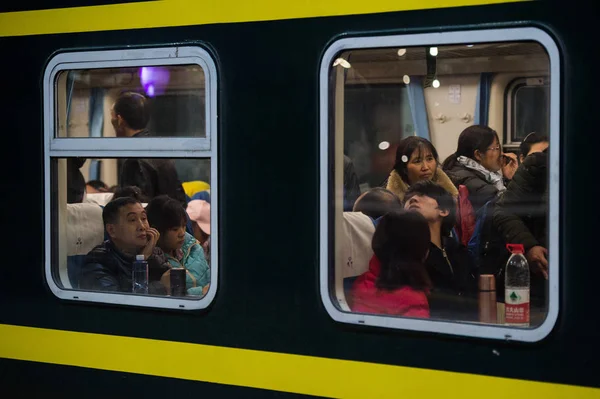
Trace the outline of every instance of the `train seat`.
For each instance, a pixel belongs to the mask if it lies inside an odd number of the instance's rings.
[[[95,203],[79,203],[75,204],[67,204],[67,243],[66,247],[67,253],[67,271],[70,284],[74,288],[78,288],[79,272],[86,256],[94,247],[102,243],[104,239],[104,229],[102,215],[102,207]]]
[[[101,206],[105,206],[112,198],[114,195],[114,193],[90,193],[85,195],[84,203],[93,203]]]
[[[343,217],[341,243],[336,258],[336,262],[339,262],[336,269],[342,271],[343,285],[346,296],[354,281],[357,277],[368,270],[368,265],[373,253],[371,246],[372,237],[375,231],[375,226],[372,219],[361,212],[343,212]]]

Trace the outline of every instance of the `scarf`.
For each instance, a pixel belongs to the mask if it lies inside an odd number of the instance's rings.
[[[494,185],[498,191],[498,192],[502,192],[506,190],[503,180],[503,175],[499,172],[492,172],[488,170],[480,164],[474,160],[470,158],[463,156],[459,156],[457,159],[458,163],[469,169],[473,170],[480,173],[484,176],[486,182]]]

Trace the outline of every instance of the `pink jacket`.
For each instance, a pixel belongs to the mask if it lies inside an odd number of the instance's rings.
[[[369,263],[369,270],[357,278],[353,285],[348,303],[353,312],[393,315],[422,318],[430,318],[429,305],[425,291],[413,289],[409,286],[403,286],[393,291],[381,290],[376,287],[375,283],[380,271],[380,262],[374,254]]]

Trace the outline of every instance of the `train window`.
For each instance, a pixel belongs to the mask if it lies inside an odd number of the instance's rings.
[[[340,322],[390,328],[532,342],[541,340],[553,329],[558,313],[559,240],[559,189],[557,176],[559,172],[559,52],[550,36],[536,28],[505,29],[375,37],[343,38],[328,47],[321,64],[320,80],[321,174],[321,297],[330,316]],[[498,118],[498,108],[504,109],[504,92],[494,88],[514,80],[516,76],[548,76],[540,86],[527,79],[513,94],[519,129],[533,129],[550,138],[534,146],[524,161],[537,168],[520,167],[516,156],[502,147],[503,118]],[[536,182],[524,188],[526,178]]]
[[[520,143],[526,135],[532,132],[547,132],[548,118],[548,104],[550,92],[548,83],[546,78],[540,77],[517,78],[506,88],[506,117],[507,121],[506,126],[508,130],[507,135],[511,143]]]
[[[198,309],[207,307],[216,294],[217,261],[216,112],[216,67],[208,53],[199,47],[164,48],[61,53],[51,59],[44,75],[46,211],[46,277],[51,290],[61,299],[177,309]]]

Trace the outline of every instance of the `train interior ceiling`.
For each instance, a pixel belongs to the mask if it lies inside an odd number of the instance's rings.
[[[457,139],[462,130],[472,124],[488,125],[497,132],[506,151],[516,152],[523,137],[532,131],[547,133],[549,109],[549,58],[543,47],[536,42],[501,42],[485,44],[466,44],[431,47],[360,49],[343,52],[334,63],[334,74],[344,74],[344,89],[342,94],[341,85],[336,86],[336,98],[343,96],[343,117],[344,153],[352,160],[361,184],[361,191],[382,184],[394,164],[396,146],[402,138],[412,135],[428,138],[436,147],[441,162],[456,150]]]

